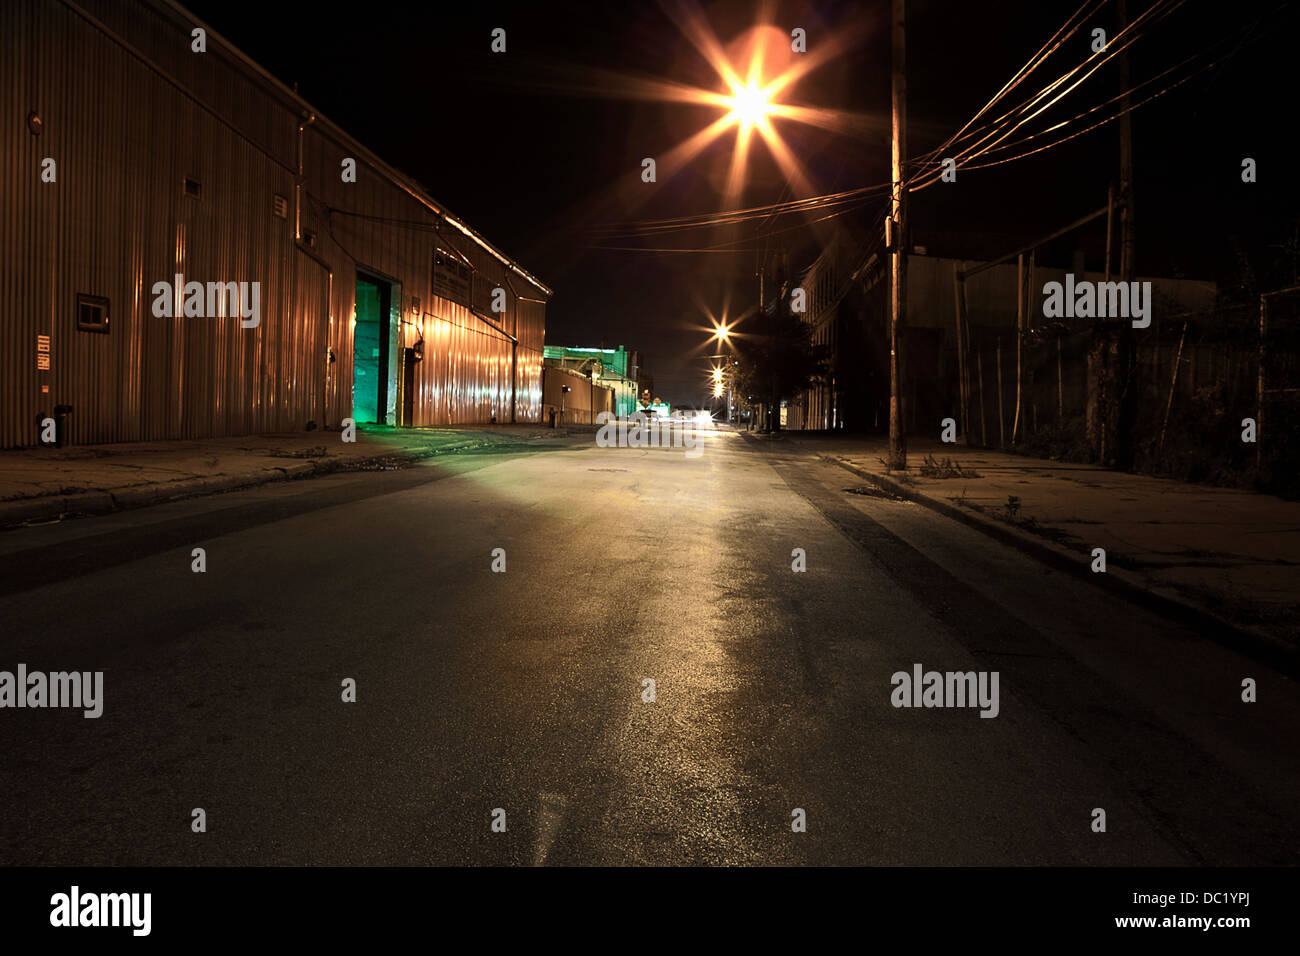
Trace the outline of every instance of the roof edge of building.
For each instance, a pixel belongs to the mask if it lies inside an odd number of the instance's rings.
[[[355,150],[371,166],[449,224],[463,233],[508,268],[527,281],[549,298],[555,293],[545,283],[489,241],[430,195],[425,187],[412,177],[393,167],[335,122],[325,116],[303,97],[290,88],[245,53],[229,39],[193,13],[177,0],[150,0],[155,4],[166,7],[204,29],[209,40],[216,39],[233,58],[237,66],[251,73],[296,112],[311,117],[314,126],[327,128],[334,137]]]

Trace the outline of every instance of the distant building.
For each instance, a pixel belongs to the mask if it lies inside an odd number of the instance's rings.
[[[826,378],[789,401],[783,411],[782,427],[793,429],[828,430],[870,427],[863,412],[868,403],[867,394],[876,369],[866,348],[860,318],[864,303],[855,271],[862,263],[855,258],[861,252],[847,232],[836,230],[819,256],[797,276],[794,285],[805,292],[805,309],[801,317],[812,329],[812,343],[826,350],[829,365]]]
[[[544,359],[547,365],[567,370],[588,377],[591,381],[611,390],[614,396],[613,412],[620,417],[626,417],[637,410],[638,398],[638,353],[620,346],[616,349],[550,346],[545,346]]]
[[[874,426],[871,395],[887,365],[881,365],[881,356],[868,346],[863,318],[868,304],[860,281],[864,242],[858,234],[839,227],[828,234],[821,249],[810,265],[798,271],[790,267],[790,254],[782,249],[773,250],[765,260],[763,272],[764,312],[792,308],[795,289],[802,291],[803,311],[795,313],[811,328],[812,345],[822,348],[829,362],[825,379],[781,403],[781,427],[799,430],[868,429]]]
[[[568,424],[595,424],[601,412],[612,413],[614,408],[614,391],[595,382],[588,375],[566,369],[557,365],[547,364],[543,366],[543,421],[553,427]]]

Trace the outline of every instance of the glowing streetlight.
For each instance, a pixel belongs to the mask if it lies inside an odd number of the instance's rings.
[[[727,100],[732,109],[728,117],[743,128],[741,129],[765,123],[767,116],[773,112],[775,108],[770,101],[771,95],[770,88],[760,88],[754,81],[744,85],[732,84],[733,95]]]
[[[717,112],[705,125],[655,157],[658,181],[664,183],[708,151],[711,145],[734,130],[735,143],[722,187],[723,209],[732,209],[740,199],[746,183],[750,146],[760,139],[798,200],[819,193],[802,163],[783,136],[784,128],[796,124],[843,134],[859,134],[869,125],[873,136],[880,123],[878,116],[796,104],[794,94],[804,77],[830,63],[840,63],[874,25],[871,17],[848,21],[831,33],[819,34],[814,48],[807,51],[791,43],[791,30],[768,21],[769,3],[758,4],[759,20],[724,44],[698,3],[665,4],[668,14],[714,75],[704,86],[661,77],[631,76],[604,70],[580,70],[577,88],[600,96],[710,107]],[[637,205],[658,192],[634,187]],[[626,231],[627,224],[611,224],[610,231]]]

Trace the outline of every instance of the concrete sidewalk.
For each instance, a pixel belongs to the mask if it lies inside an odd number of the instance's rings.
[[[1300,649],[1300,503],[1242,490],[1218,488],[959,446],[909,439],[907,472],[888,472],[884,438],[858,440],[787,433],[784,440],[833,460],[878,486],[931,507],[1090,577],[1093,548],[1105,548],[1108,584],[1122,584],[1241,629],[1279,641],[1291,650]],[[927,456],[941,467],[927,467]]]
[[[439,455],[507,448],[566,437],[569,431],[536,425],[504,425],[474,427],[405,429],[368,427],[358,430],[356,442],[344,443],[338,430],[179,441],[120,443],[59,448],[37,448],[0,452],[0,528],[81,515],[105,513],[190,496],[232,490],[284,479],[310,477],[339,471],[393,468]]]

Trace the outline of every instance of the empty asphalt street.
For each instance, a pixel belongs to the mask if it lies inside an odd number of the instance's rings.
[[[1165,620],[920,506],[871,493],[855,475],[787,442],[754,440],[722,427],[702,433],[703,454],[691,458],[680,448],[599,448],[591,434],[442,458],[395,470],[335,475],[0,533],[0,670],[103,672],[102,716],[44,706],[0,710],[0,857],[9,864],[953,864],[1297,864],[1300,701],[1294,682],[1209,637]],[[894,674],[983,674],[984,703],[899,690]],[[1243,679],[1256,681],[1258,701],[1242,702]]]

